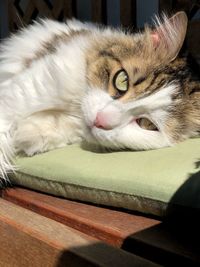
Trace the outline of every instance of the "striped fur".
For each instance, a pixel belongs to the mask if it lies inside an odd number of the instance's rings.
[[[24,153],[29,156],[73,143],[83,141],[100,145],[108,149],[153,149],[171,145],[190,137],[198,135],[200,130],[199,77],[195,72],[187,58],[177,57],[184,40],[187,26],[187,19],[184,12],[179,12],[169,19],[165,16],[161,19],[157,18],[154,29],[146,27],[144,32],[133,34],[125,33],[121,30],[106,28],[73,20],[66,23],[61,23],[49,20],[43,20],[23,30],[6,41],[1,48],[0,61],[0,176],[6,179],[6,173],[13,170],[12,160],[15,153]],[[127,81],[125,91],[117,90],[116,81],[117,75],[122,72]]]

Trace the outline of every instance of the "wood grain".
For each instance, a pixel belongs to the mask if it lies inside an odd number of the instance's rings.
[[[109,209],[68,200],[39,193],[26,189],[18,188],[3,190],[2,197],[5,199],[48,217],[60,222],[108,243],[117,246],[121,246],[125,238],[132,234],[136,233],[147,228],[160,224],[160,221],[153,219],[135,215],[119,211]]]
[[[106,9],[107,11],[106,5],[106,1],[104,0],[91,0],[92,14],[92,20],[93,22],[102,23],[106,24],[106,20],[107,14]]]
[[[132,29],[137,27],[136,22],[137,21],[136,16],[137,15],[136,8],[136,0],[120,0],[120,19],[121,23],[124,27],[128,27]]]
[[[40,267],[71,266],[114,266],[118,267],[133,266],[156,266],[155,264],[126,252],[119,249],[114,248],[103,243],[90,238],[64,225],[42,216],[2,199],[0,199],[0,241],[1,245],[0,254],[0,267],[30,267],[35,266]]]
[[[43,194],[29,190],[20,188],[13,188],[2,191],[2,197],[7,200],[22,206],[37,213],[53,219],[79,231],[117,247],[121,247],[125,250],[163,265],[166,263],[171,267],[175,261],[179,266],[193,266],[200,263],[200,249],[199,242],[193,241],[195,236],[199,238],[199,231],[194,229],[194,233],[190,233],[194,226],[184,226],[183,222],[177,225],[172,222],[173,228],[164,222],[143,216],[116,210],[91,205],[68,200]]]

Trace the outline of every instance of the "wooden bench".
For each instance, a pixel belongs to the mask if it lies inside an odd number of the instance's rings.
[[[72,201],[48,195],[17,187],[1,190],[0,209],[0,240],[1,244],[0,257],[0,266],[95,266],[153,266],[157,264],[168,266],[200,266],[200,258],[199,230],[195,228],[193,223],[185,225],[183,220],[181,224],[170,224],[161,220],[136,213],[97,206],[89,204]]]

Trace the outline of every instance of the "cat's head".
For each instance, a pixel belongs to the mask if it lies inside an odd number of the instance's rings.
[[[171,134],[166,133],[165,127],[169,116],[169,111],[173,106],[173,99],[180,92],[173,72],[172,76],[167,68],[176,58],[182,46],[185,37],[187,26],[187,15],[183,12],[179,12],[169,19],[165,15],[161,20],[157,18],[157,26],[153,29],[146,27],[143,33],[139,33],[131,35],[120,32],[115,32],[103,31],[94,38],[92,48],[88,51],[87,64],[88,92],[84,99],[82,107],[87,130],[87,137],[90,142],[96,142],[108,147],[115,148],[122,148],[141,149],[156,148],[170,145],[174,141]]]

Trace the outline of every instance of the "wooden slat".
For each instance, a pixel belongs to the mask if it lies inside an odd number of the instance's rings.
[[[8,11],[9,27],[10,31],[14,31],[16,30],[14,26],[16,25],[19,29],[20,28],[24,26],[23,20],[21,16],[18,12],[16,8],[13,3],[14,2],[10,0],[6,0],[8,1]]]
[[[44,267],[83,266],[109,266],[123,267],[130,266],[155,266],[157,265],[126,252],[107,245],[101,242],[97,242],[86,236],[71,229],[66,226],[25,209],[15,205],[5,200],[0,199],[0,241],[1,245],[0,254],[0,266],[5,267],[30,267],[35,266],[40,267]]]
[[[136,26],[136,0],[120,0],[120,19],[122,26],[127,27],[136,28],[137,24]]]
[[[69,18],[76,17],[76,0],[63,0],[63,6],[64,18]],[[55,1],[57,0],[53,0]]]
[[[16,27],[20,28],[25,25],[31,23],[32,19],[36,19],[35,18],[35,16],[33,17],[34,12],[39,12],[40,16],[57,19],[64,19],[69,18],[76,17],[76,1],[74,0],[53,0],[52,3],[52,7],[48,5],[46,1],[44,0],[33,0],[31,1],[29,0],[25,10],[23,14],[20,14],[14,0],[5,0],[9,5],[9,19],[10,31],[15,31]]]
[[[28,4],[26,9],[24,13],[23,20],[25,23],[25,24],[29,24],[31,21],[32,15],[34,11],[35,7],[32,1],[30,1],[29,4]]]
[[[172,12],[172,8],[173,0],[167,0],[169,1],[163,0],[159,0],[159,10],[160,14],[162,12],[166,12],[164,13],[170,14]]]
[[[8,17],[8,1],[6,0],[4,1],[0,1],[0,5],[1,13],[4,13],[4,16],[0,16],[0,41],[1,43],[1,39],[2,39],[8,36],[9,32]]]
[[[64,0],[56,0],[55,2],[55,0],[51,3],[53,3],[53,7],[52,12],[54,18],[58,18],[60,14],[61,10],[62,11],[64,7]]]
[[[34,5],[38,10],[38,12],[39,10],[41,15],[42,13],[42,16],[50,18],[54,18],[53,17],[52,13],[48,6],[44,0],[40,1],[42,0],[33,0],[31,1],[35,4]]]
[[[4,190],[2,194],[3,198],[17,204],[37,212],[43,215],[63,223],[78,230],[104,241],[107,243],[120,247],[126,237],[141,230],[154,226],[160,223],[158,220],[147,218],[144,221],[143,217],[104,208],[76,202],[47,195],[38,193],[26,189],[16,188],[14,189]]]
[[[188,26],[187,37],[186,36],[187,45],[188,49],[191,54],[197,61],[199,65],[199,71],[200,69],[200,33],[200,20],[193,20],[192,22],[191,20]]]
[[[107,20],[106,22],[107,13],[106,15],[107,11],[106,13],[107,10],[106,5],[106,0],[91,0],[92,14],[92,20],[93,22],[102,23],[106,24]]]
[[[173,229],[169,228],[168,225],[158,220],[128,213],[90,205],[86,204],[37,193],[33,191],[19,188],[4,190],[2,192],[2,197],[12,202],[32,210],[38,213],[63,223],[64,224],[115,246],[122,247],[124,249],[140,256],[162,264],[166,263],[172,267],[174,262],[178,262],[179,266],[186,266],[183,264],[187,263],[187,266],[192,266],[200,262],[200,248],[198,244],[189,240],[186,234],[188,229],[183,228],[180,233],[180,224]]]

